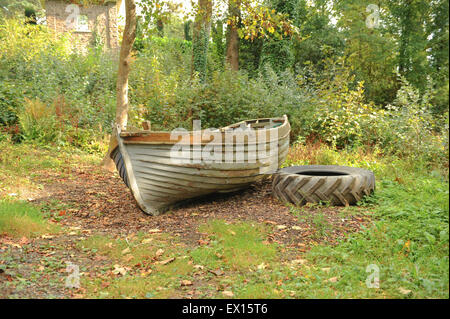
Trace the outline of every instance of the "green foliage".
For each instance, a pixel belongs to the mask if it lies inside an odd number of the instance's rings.
[[[257,77],[260,70],[261,61],[262,55],[262,51],[264,43],[264,39],[255,39],[252,41],[250,40],[240,39],[239,56],[240,66],[241,70],[245,70],[251,77]]]
[[[387,154],[395,154],[401,156],[410,156],[431,163],[447,163],[448,148],[445,144],[445,135],[440,134],[445,119],[438,119],[432,115],[432,102],[434,91],[431,84],[423,95],[407,82],[405,78],[400,77],[401,88],[397,93],[396,99],[384,109],[378,108],[372,103],[366,103],[364,96],[364,85],[360,82],[354,85],[355,79],[343,58],[336,61],[327,60],[321,73],[316,75],[315,71],[307,68],[303,70],[303,75],[299,77],[299,84],[309,86],[314,93],[311,100],[314,108],[306,108],[303,114],[305,119],[301,134],[305,137],[314,138],[324,141],[340,148],[351,147],[362,145],[377,145]]]
[[[33,178],[43,171],[52,171],[69,177],[74,166],[78,167],[86,165],[93,165],[99,162],[102,156],[106,151],[106,142],[100,143],[94,139],[90,139],[87,144],[81,145],[76,148],[69,145],[65,147],[52,147],[49,145],[38,145],[33,141],[24,141],[21,143],[13,143],[9,135],[0,132],[0,147],[2,151],[0,155],[0,175],[1,187],[0,192],[4,193],[16,193],[19,198],[26,198],[35,197],[34,193],[39,191],[43,187]],[[88,153],[86,149],[92,150]],[[49,178],[48,174],[45,178]]]
[[[124,275],[116,278],[100,277],[87,280],[82,284],[87,290],[89,295],[102,298],[166,298],[178,296],[176,290],[180,285],[181,280],[191,279],[194,268],[191,262],[186,257],[186,247],[174,239],[164,235],[146,234],[140,233],[123,239],[100,235],[94,235],[80,242],[79,247],[84,250],[103,255],[114,264],[113,272],[120,271]]]
[[[117,2],[114,0],[63,0],[67,3],[71,3],[87,7],[93,5],[103,5],[107,3],[108,2]]]
[[[225,44],[225,37],[224,24],[221,20],[217,20],[212,26],[212,33],[211,31],[212,37],[211,54],[215,64],[222,68],[223,68],[225,59],[225,53],[226,49]]]
[[[153,34],[153,35],[157,34],[158,36],[163,37],[164,33],[165,25],[169,23],[173,17],[176,11],[179,9],[180,5],[170,1],[141,0],[139,4],[140,11],[140,15],[139,20],[142,20],[141,26],[143,33],[148,35]]]
[[[446,163],[445,157],[449,150],[445,145],[445,137],[439,133],[445,119],[438,120],[431,114],[434,91],[432,84],[425,95],[415,89],[405,80],[399,77],[402,88],[399,92],[398,98],[387,108],[381,108],[365,101],[365,84],[357,81],[345,58],[322,60],[320,67],[307,63],[300,70],[297,78],[289,71],[281,73],[273,70],[268,63],[261,67],[258,76],[251,78],[244,73],[212,68],[205,84],[201,84],[196,79],[190,80],[189,70],[186,66],[190,58],[188,42],[173,39],[151,38],[146,49],[141,52],[134,65],[130,81],[132,102],[131,122],[138,127],[142,120],[151,120],[154,129],[165,130],[181,127],[189,129],[193,119],[201,119],[203,127],[221,127],[240,120],[251,118],[288,115],[291,123],[293,140],[310,138],[315,138],[341,148],[349,148],[361,145],[376,145],[386,153],[413,157],[431,163]]]
[[[423,90],[426,86],[427,75],[430,75],[430,65],[427,57],[428,38],[434,30],[426,27],[433,19],[430,8],[431,6],[429,1],[417,0],[412,2],[406,1],[387,1],[387,8],[388,8],[393,20],[389,26],[393,34],[398,33],[397,39],[399,43],[397,61],[400,73],[411,83],[416,87]]]
[[[363,5],[349,0],[336,2],[336,8],[342,8],[343,18],[338,20],[339,29],[331,23],[332,14],[325,1],[317,1],[313,7],[306,1],[271,1],[270,8],[283,15],[300,31],[301,39],[284,37],[280,41],[273,38],[240,38],[242,72],[224,71],[225,40],[222,19],[213,24],[211,46],[206,35],[198,34],[193,43],[182,39],[182,23],[174,18],[166,20],[165,32],[176,25],[181,28],[179,36],[156,37],[141,28],[130,76],[130,124],[139,126],[142,120],[151,120],[153,129],[168,130],[178,127],[190,128],[193,119],[201,119],[203,127],[220,127],[243,119],[287,115],[291,123],[293,140],[320,140],[342,149],[368,145],[379,148],[381,152],[403,157],[408,156],[433,165],[447,165],[448,141],[446,104],[449,79],[445,72],[448,59],[439,48],[446,45],[443,38],[448,30],[439,9],[445,10],[445,4],[438,1],[430,8],[437,15],[430,28],[437,32],[431,43],[430,70],[434,70],[421,87],[392,72],[396,67],[396,61],[393,28],[395,12],[388,14],[379,29],[368,29],[360,15]],[[101,139],[110,129],[115,107],[116,60],[99,47],[90,49],[83,55],[74,53],[67,34],[54,37],[45,26],[30,26],[14,18],[0,24],[0,111],[0,123],[4,138],[33,140],[43,144],[72,145],[94,151],[102,150]],[[34,117],[30,103],[43,106],[46,116]],[[192,63],[199,72],[191,74]],[[205,22],[199,31],[208,29]],[[272,20],[272,11],[262,10],[270,15]]]
[[[429,171],[424,162],[411,157],[401,158],[394,155],[383,155],[380,150],[363,147],[356,149],[339,150],[324,144],[312,144],[304,145],[300,143],[292,148],[285,165],[343,165],[361,167],[374,171],[377,182],[375,195],[367,199],[361,204],[373,222],[359,232],[351,234],[342,239],[338,245],[332,246],[319,245],[306,254],[307,264],[314,267],[303,268],[302,274],[284,282],[284,289],[296,290],[296,296],[302,298],[347,298],[354,296],[361,298],[426,298],[432,296],[442,298],[448,297],[448,281],[449,207],[448,172]],[[380,270],[380,287],[376,289],[368,289],[365,282],[371,272],[365,270],[370,264],[375,264]],[[297,208],[292,209],[302,220],[323,214],[321,206],[303,211]],[[316,230],[320,232],[326,225],[320,219],[314,221]],[[330,277],[336,280],[329,281]]]
[[[58,138],[58,133],[62,134],[57,128],[57,123],[56,116],[53,111],[49,106],[38,100],[30,100],[26,99],[24,108],[20,112],[18,116],[21,125],[23,137],[28,140],[35,140],[39,143],[47,144],[47,143],[56,141]]]
[[[204,83],[206,79],[207,63],[207,56],[209,39],[209,35],[206,29],[206,27],[202,27],[201,29],[194,33],[192,44],[193,54],[193,70],[199,77],[200,81]]]
[[[190,20],[186,21],[185,21],[183,25],[184,37],[185,40],[188,41],[192,41],[192,31],[191,29],[192,21]]]
[[[195,80],[191,81],[182,75],[187,71],[181,68],[172,70],[168,76],[163,76],[162,65],[155,56],[151,60],[148,56],[146,63],[143,59],[141,68],[136,61],[136,74],[132,76],[132,84],[136,83],[132,96],[135,106],[132,111],[130,119],[136,125],[143,119],[151,120],[153,129],[168,130],[179,127],[190,128],[193,120],[199,118],[202,122],[202,127],[220,127],[245,119],[252,118],[288,115],[291,119],[294,134],[298,134],[300,129],[298,125],[303,104],[307,103],[307,99],[297,87],[291,75],[287,73],[279,77],[268,67],[265,79],[250,79],[246,75],[228,70],[213,72],[207,83],[203,84]],[[152,65],[152,72],[148,72],[148,65]]]
[[[315,247],[308,255],[308,259],[318,268],[330,268],[327,278],[339,276],[336,284],[329,283],[325,284],[321,281],[311,285],[299,285],[300,296],[321,297],[328,295],[333,291],[339,291],[338,295],[332,296],[343,298],[347,296],[391,298],[425,298],[429,297],[448,298],[448,272],[449,266],[448,253],[449,237],[448,221],[449,209],[448,184],[438,179],[417,174],[410,185],[402,185],[388,180],[381,183],[375,199],[379,206],[374,208],[377,220],[372,227],[361,233],[352,235],[336,247]],[[368,289],[364,282],[369,274],[365,268],[371,264],[378,265],[380,272],[380,289]]]
[[[315,6],[309,6],[305,0],[301,0],[297,1],[293,0],[285,3],[294,3],[291,15],[300,31],[302,39],[294,42],[295,66],[300,67],[307,63],[316,65],[320,68],[323,61],[334,56],[339,56],[343,53],[344,45],[344,40],[343,36],[338,30],[335,25],[331,23],[331,16],[328,10],[326,1],[316,1]],[[281,5],[283,2],[279,2]]]
[[[335,10],[342,13],[337,25],[342,30],[342,34],[346,39],[344,52],[350,65],[354,68],[354,72],[357,81],[364,81],[365,87],[365,99],[381,105],[391,102],[395,97],[395,93],[398,88],[395,71],[396,69],[396,56],[397,48],[395,40],[395,36],[390,33],[386,25],[383,21],[376,20],[373,27],[369,27],[366,20],[368,19],[371,11],[367,9],[369,4],[361,1],[346,0],[335,2]],[[379,19],[386,18],[385,15],[377,11],[371,15],[382,15]]]
[[[14,15],[18,15],[24,17],[31,13],[42,15],[43,11],[42,4],[40,0],[0,0],[0,20],[5,17],[13,17]]]
[[[238,1],[228,1],[228,8],[227,25],[232,26],[236,29],[239,36],[241,38],[252,41],[256,39],[274,39],[281,40],[286,37],[297,36],[299,31],[289,18],[288,13],[284,10],[276,10],[270,6],[267,6],[268,3],[259,1],[249,0],[240,0]]]
[[[22,237],[33,237],[56,232],[60,229],[56,225],[48,223],[43,217],[40,210],[26,202],[18,201],[0,200],[0,234],[5,234],[9,236],[21,238]]]
[[[449,2],[445,0],[441,0],[437,1],[433,1],[431,11],[433,18],[428,27],[430,30],[431,39],[429,45],[431,56],[431,67],[433,70],[434,75],[433,76],[437,93],[433,102],[435,113],[442,114],[448,109],[449,103],[449,77],[448,79],[449,68]]]
[[[90,149],[91,142],[103,137],[104,132],[110,130],[115,104],[115,78],[116,68],[114,59],[97,48],[90,49],[86,55],[74,54],[67,34],[55,38],[46,27],[25,24],[21,20],[11,19],[0,25],[0,42],[2,49],[0,53],[0,80],[2,84],[0,91],[0,104],[1,116],[0,125],[6,126],[8,131],[15,136],[19,136],[42,143],[72,144]],[[30,103],[35,103],[41,115],[36,118]],[[82,145],[77,141],[90,139],[87,145]],[[15,129],[16,126],[22,128],[22,132]],[[98,134],[91,134],[94,130]]]
[[[193,42],[183,40],[183,24],[175,19],[164,20],[164,37],[151,36],[152,31],[140,29],[131,63],[129,124],[138,126],[143,119],[152,121],[152,129],[167,131],[178,127],[191,128],[192,120],[201,119],[203,127],[219,127],[245,119],[288,115],[292,127],[291,140],[295,142],[284,165],[333,164],[363,167],[374,171],[377,178],[377,195],[362,204],[375,222],[359,233],[351,235],[335,247],[321,246],[306,254],[306,265],[278,263],[279,251],[275,245],[264,242],[269,230],[257,224],[213,221],[200,228],[208,236],[209,244],[187,252],[165,241],[145,241],[140,235],[129,241],[94,236],[83,243],[84,249],[101,251],[113,261],[132,267],[134,262],[152,259],[162,247],[168,257],[177,257],[172,263],[151,265],[152,276],[132,272],[109,283],[99,278],[86,284],[88,295],[96,296],[102,284],[109,285],[104,296],[121,297],[175,296],[182,277],[193,280],[194,262],[210,270],[225,269],[227,278],[211,277],[222,285],[233,288],[236,297],[418,297],[448,297],[448,165],[449,147],[448,124],[448,2],[439,0],[430,2],[416,1],[409,7],[406,2],[381,1],[382,23],[379,29],[367,29],[364,22],[367,15],[365,4],[352,0],[335,1],[332,9],[327,1],[272,1],[268,4],[276,13],[264,21],[272,23],[274,17],[287,17],[299,31],[301,38],[290,38],[272,25],[251,24],[240,36],[241,71],[224,70],[225,37],[222,23],[214,19],[211,46],[205,32]],[[3,182],[2,191],[22,194],[24,184],[31,190],[40,188],[30,179],[39,174],[36,169],[58,169],[68,176],[72,166],[87,162],[79,149],[97,154],[89,156],[89,164],[99,160],[98,154],[105,152],[104,139],[114,117],[117,60],[98,46],[83,54],[76,53],[67,35],[53,36],[47,27],[25,24],[21,19],[6,19],[0,14],[0,143],[0,178]],[[46,223],[39,225],[42,214],[25,203],[0,202],[0,230],[17,236],[47,233]],[[302,216],[320,236],[332,231],[322,211]],[[366,266],[374,263],[381,267],[381,289],[366,289]],[[266,36],[252,39],[252,31],[262,27]],[[195,65],[201,72],[191,75],[193,49]],[[127,247],[135,255],[134,259],[123,259]],[[272,11],[262,7],[257,12],[272,15]],[[10,1],[11,5],[29,1]],[[169,289],[156,292],[161,285]],[[340,9],[337,18],[332,10]]]
[[[401,78],[402,86],[398,92],[396,99],[390,107],[389,117],[387,123],[378,128],[381,137],[380,144],[387,152],[413,156],[417,158],[424,158],[428,162],[440,162],[444,163],[448,157],[448,147],[445,146],[445,137],[438,134],[442,129],[443,123],[435,119],[432,114],[432,107],[431,102],[433,95],[433,90],[429,87],[423,96],[403,78]]]
[[[323,62],[323,68],[322,72],[318,72],[308,64],[302,71],[301,75],[298,77],[299,85],[303,85],[310,86],[313,93],[314,109],[309,109],[305,117],[309,119],[305,122],[304,133],[306,136],[315,135],[329,143],[339,147],[355,145],[362,143],[367,136],[364,130],[369,127],[366,123],[371,121],[371,119],[383,116],[383,112],[374,108],[373,105],[365,103],[364,98],[364,88],[363,83],[356,83],[350,69],[343,58],[340,58],[336,61],[330,58]]]
[[[205,83],[206,79],[207,69],[209,40],[210,40],[212,5],[212,0],[199,0],[197,6],[195,6],[195,18],[193,27],[192,46],[192,74],[197,75],[201,83]]]
[[[190,253],[195,263],[208,267],[213,270],[225,266],[224,268],[230,268],[236,270],[246,270],[250,267],[255,269],[262,263],[271,263],[277,256],[276,245],[269,245],[264,243],[265,237],[269,231],[261,225],[244,222],[236,224],[229,224],[221,220],[214,220],[201,226],[200,230],[204,233],[208,233],[211,244],[207,246],[197,248]]]
[[[288,40],[273,40],[269,42],[265,42],[263,46],[261,56],[262,54],[261,63],[264,64],[269,64],[275,71],[279,73],[291,68],[294,63],[293,42]]]
[[[284,71],[287,67],[296,71],[307,63],[314,65],[321,72],[322,61],[331,58],[335,59],[343,55],[352,67],[352,73],[357,81],[364,82],[365,87],[364,94],[365,102],[372,102],[383,107],[393,101],[400,86],[396,72],[398,71],[416,88],[420,89],[423,94],[427,87],[427,82],[432,79],[437,93],[433,101],[435,113],[443,114],[448,107],[448,1],[383,1],[376,3],[376,9],[369,10],[369,3],[355,0],[343,0],[335,1],[331,4],[327,1],[319,0],[315,1],[293,0],[286,1],[270,0],[269,4],[276,12],[286,14],[299,31],[300,37],[287,40],[277,41],[270,39],[264,39],[264,52],[256,60],[255,69],[260,67],[259,61],[269,62],[277,72]],[[244,61],[252,63],[251,67],[244,66],[245,69],[252,69],[255,61],[247,57],[248,43],[242,47]],[[376,16],[375,27],[367,26],[366,21],[372,15]]]
[[[0,125],[8,126],[17,123],[17,111],[21,102],[20,97],[22,92],[13,82],[7,81],[3,81],[0,87]]]

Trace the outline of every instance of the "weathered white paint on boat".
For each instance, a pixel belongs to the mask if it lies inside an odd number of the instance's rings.
[[[181,139],[171,138],[170,132],[159,132],[144,130],[115,131],[117,146],[111,153],[111,157],[115,162],[120,175],[130,189],[140,208],[145,212],[152,215],[157,215],[175,204],[184,200],[216,192],[229,192],[244,188],[256,181],[263,179],[272,173],[285,161],[289,148],[289,139],[290,127],[287,116],[280,118],[274,118],[245,121],[216,130],[216,134],[222,137],[224,142],[219,144],[214,140],[210,139],[204,131],[196,131],[188,132]],[[255,128],[255,138],[249,140],[247,133],[236,130],[242,126]],[[231,132],[237,136],[232,140],[223,138]],[[183,147],[178,152],[174,152],[174,145]],[[212,156],[215,161],[208,161],[208,156]],[[276,144],[275,152],[269,150]]]

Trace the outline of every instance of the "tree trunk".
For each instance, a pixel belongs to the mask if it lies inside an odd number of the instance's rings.
[[[117,96],[116,113],[115,123],[124,129],[127,124],[127,115],[129,106],[128,95],[128,78],[130,71],[130,63],[132,48],[136,35],[136,9],[135,0],[125,0],[126,14],[126,22],[124,30],[120,53],[116,92]],[[114,170],[114,162],[111,160],[110,155],[112,149],[114,138],[111,136],[108,152],[102,162],[103,167],[109,170]]]
[[[240,18],[240,0],[229,0],[229,18],[232,22],[227,26],[228,31],[227,34],[226,62],[230,66],[232,70],[237,71],[239,68],[239,41],[238,30]]]
[[[160,37],[164,37],[164,23],[162,19],[158,18],[157,21],[157,28],[158,36]]]
[[[206,78],[207,62],[207,52],[208,48],[211,25],[212,5],[212,0],[199,0],[198,4],[199,6],[198,12],[194,22],[193,35],[193,44],[192,69],[193,73],[198,72],[201,82],[205,82]]]

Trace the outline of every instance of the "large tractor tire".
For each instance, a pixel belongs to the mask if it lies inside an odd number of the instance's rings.
[[[346,206],[355,204],[360,201],[363,197],[371,194],[375,189],[375,177],[372,171],[359,168],[333,165],[310,165],[306,166],[294,166],[281,169],[274,174],[272,188],[274,196],[284,202],[300,206],[309,203],[329,202],[333,205],[342,206]]]

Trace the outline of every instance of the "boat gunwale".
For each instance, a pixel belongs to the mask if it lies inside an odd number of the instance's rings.
[[[175,140],[171,138],[172,132],[162,131],[140,130],[132,131],[122,130],[119,135],[123,140],[124,144],[169,144],[192,145],[201,145],[205,144],[218,145],[231,145],[250,144],[248,143],[239,143],[235,142],[229,143],[224,142],[218,143],[211,143],[212,139],[204,139],[203,134],[208,134],[219,133],[223,135],[230,131],[226,130],[236,127],[243,123],[262,121],[266,120],[274,122],[282,122],[283,124],[279,126],[267,128],[263,128],[256,130],[256,137],[263,132],[267,135],[275,131],[284,131],[287,127],[287,134],[284,135],[275,139],[271,139],[267,141],[252,143],[253,144],[266,143],[285,138],[290,132],[290,125],[287,116],[283,114],[283,117],[254,119],[242,121],[216,130],[218,131],[201,130],[191,131],[179,131],[178,133],[190,136],[190,142],[186,143],[182,141],[182,138]],[[192,139],[198,134],[202,139],[198,142],[192,142]],[[245,131],[242,131],[242,135],[246,136]]]

